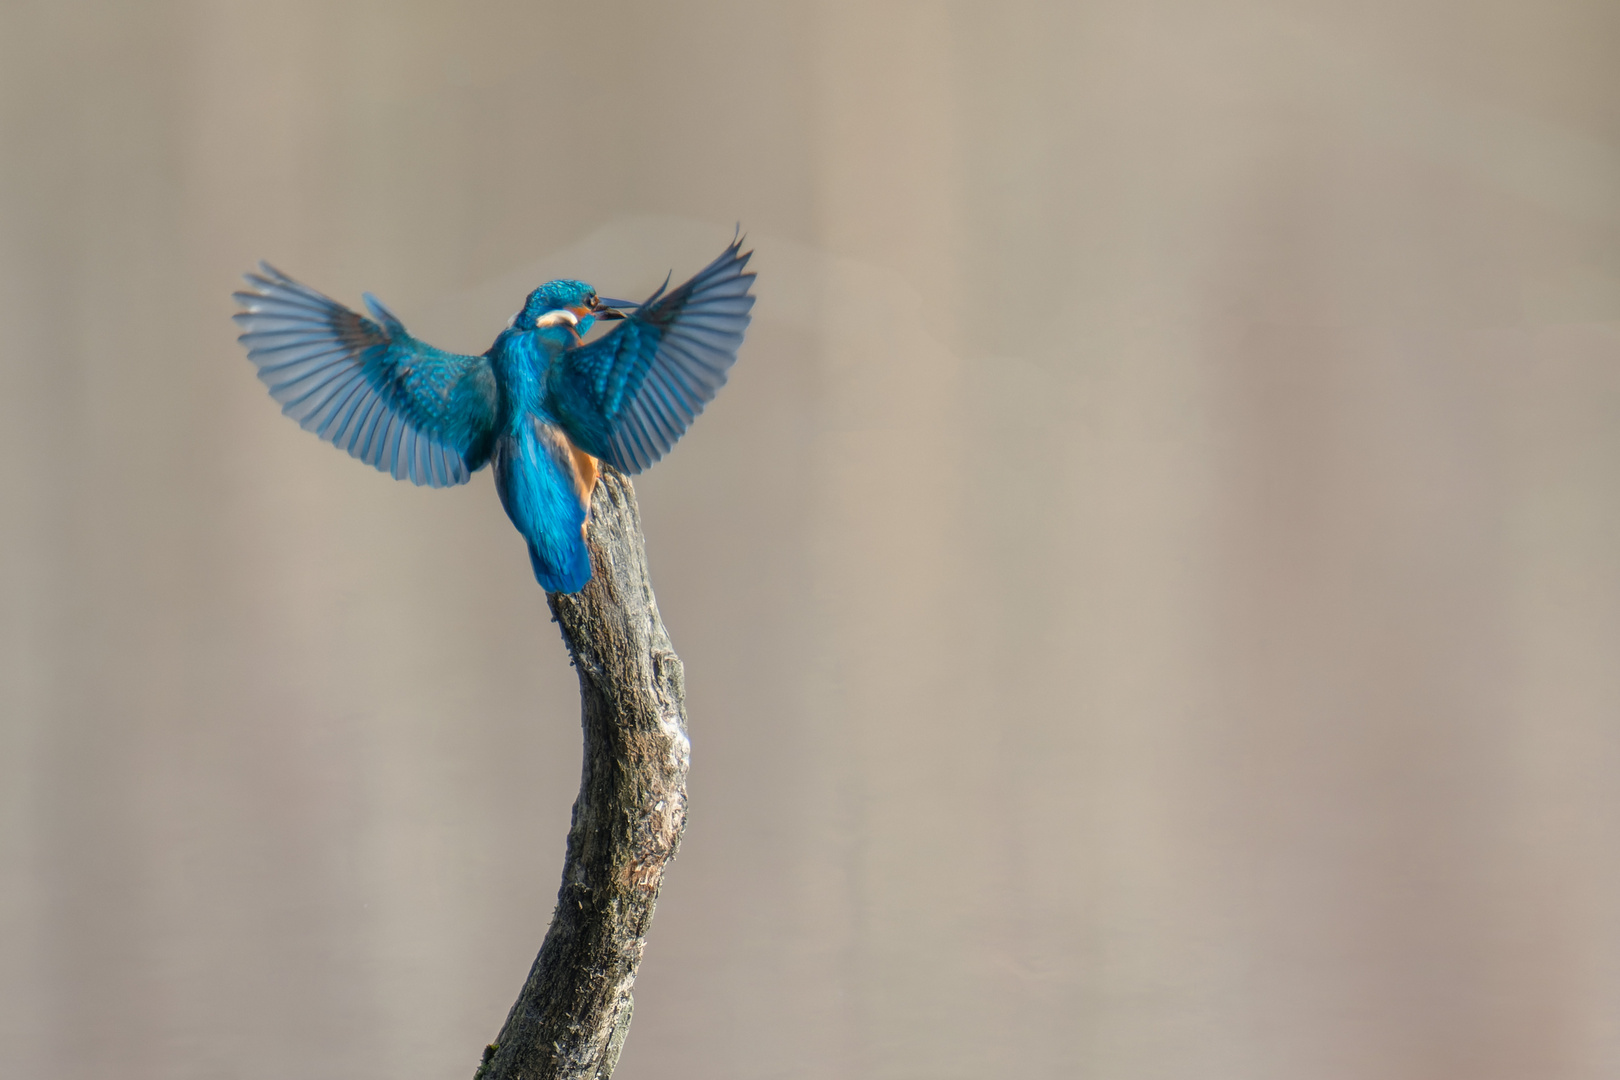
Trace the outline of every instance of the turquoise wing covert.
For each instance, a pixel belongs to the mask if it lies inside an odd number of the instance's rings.
[[[497,395],[494,373],[487,357],[448,353],[416,340],[384,306],[368,293],[363,298],[377,321],[372,321],[261,262],[259,272],[244,275],[252,288],[232,294],[244,309],[233,317],[245,330],[238,336],[274,398],[305,428],[376,468],[419,485],[442,487],[465,483],[490,457],[496,423]]]
[[[715,260],[686,283],[666,293],[667,282],[606,336],[565,350],[547,373],[548,405],[574,444],[628,474],[637,474],[663,457],[726,381],[751,318],[753,273],[744,270],[753,252],[740,252],[740,236]]]

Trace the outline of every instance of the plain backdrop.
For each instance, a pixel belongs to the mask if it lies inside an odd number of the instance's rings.
[[[0,1075],[48,1080],[468,1077],[518,991],[550,916],[580,761],[575,676],[486,472],[453,492],[412,488],[356,463],[280,417],[235,341],[230,292],[260,257],[350,304],[371,289],[433,344],[482,351],[535,284],[565,274],[630,297],[703,266],[743,227],[757,253],[757,314],[730,384],[668,459],[637,481],[659,602],[686,667],[693,752],[689,827],[654,923],[619,1078],[1096,1078],[1232,1080],[1558,1080],[1620,1076],[1620,6],[1609,0],[1284,0],[941,3],[8,3],[0,4]]]

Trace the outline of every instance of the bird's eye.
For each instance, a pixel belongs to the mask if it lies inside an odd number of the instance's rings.
[[[587,299],[588,306],[594,309],[598,306],[599,302],[597,295],[593,292],[589,296]]]

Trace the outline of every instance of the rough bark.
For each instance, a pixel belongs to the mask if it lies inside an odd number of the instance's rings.
[[[629,480],[605,465],[593,496],[588,539],[595,573],[578,595],[548,594],[548,601],[571,652],[580,681],[584,748],[581,788],[573,809],[562,882],[551,925],[523,988],[495,1042],[487,1050],[474,1080],[607,1079],[616,1065],[632,1014],[631,992],[666,864],[674,857],[684,828],[689,747],[685,722],[683,670],[661,622],[648,578],[638,510]]]

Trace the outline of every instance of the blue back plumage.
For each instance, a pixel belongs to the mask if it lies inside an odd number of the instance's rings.
[[[504,429],[495,442],[494,461],[496,487],[506,513],[527,542],[532,566],[538,582],[549,591],[576,592],[591,577],[591,565],[582,530],[588,515],[588,495],[580,491],[568,442],[547,418],[531,414],[520,418],[515,426]]]

